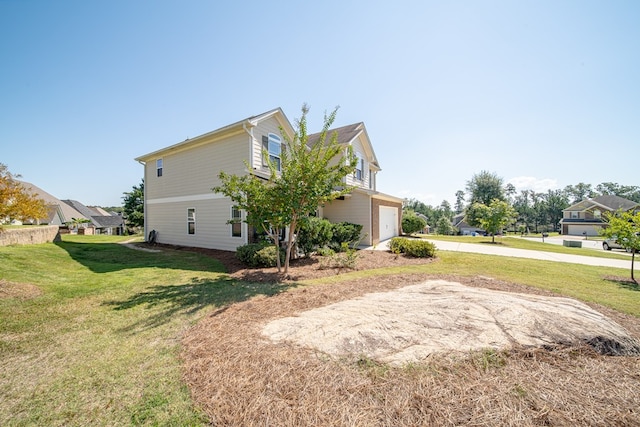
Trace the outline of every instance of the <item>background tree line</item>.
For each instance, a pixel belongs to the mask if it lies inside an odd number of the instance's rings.
[[[475,203],[487,206],[494,200],[505,202],[515,210],[515,217],[507,226],[508,231],[535,232],[558,231],[559,223],[564,209],[582,200],[603,195],[615,195],[635,202],[640,203],[640,187],[607,182],[601,183],[595,186],[581,182],[574,185],[568,185],[562,189],[539,192],[532,190],[522,190],[518,192],[512,184],[504,184],[504,180],[493,172],[481,171],[467,181],[465,190],[456,191],[453,209],[447,200],[434,207],[412,198],[405,201],[404,212],[414,212],[424,216],[432,231],[441,234],[450,234],[457,231],[452,229],[454,217],[459,214],[466,213],[466,223],[479,225],[473,207]]]

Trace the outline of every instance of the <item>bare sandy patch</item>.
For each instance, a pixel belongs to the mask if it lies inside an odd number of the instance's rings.
[[[42,294],[42,290],[38,287],[32,284],[24,283],[19,283],[11,282],[0,278],[0,299],[6,298],[10,298],[27,299],[34,298]]]
[[[302,312],[298,314],[268,322],[262,332],[275,342],[287,342],[317,350],[333,356],[362,355],[380,362],[398,365],[421,361],[436,353],[466,352],[488,348],[500,349],[590,344],[602,354],[629,355],[640,355],[640,345],[618,324],[583,303],[567,298],[505,292],[466,286],[460,283],[442,280],[431,280],[387,292],[377,292]]]

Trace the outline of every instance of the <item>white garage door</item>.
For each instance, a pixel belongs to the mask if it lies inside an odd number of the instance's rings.
[[[398,225],[398,209],[394,207],[380,206],[379,209],[379,235],[380,241],[386,240],[396,236],[399,234]]]
[[[568,235],[582,235],[586,232],[586,236],[597,236],[599,229],[593,226],[587,225],[574,225],[570,224],[568,227]]]

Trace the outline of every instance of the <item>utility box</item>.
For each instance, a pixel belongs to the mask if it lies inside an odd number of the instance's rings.
[[[563,246],[568,247],[576,247],[581,248],[582,246],[582,242],[577,240],[563,240]]]

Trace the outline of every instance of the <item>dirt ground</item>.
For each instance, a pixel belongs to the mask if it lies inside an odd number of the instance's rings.
[[[395,274],[295,288],[270,297],[262,296],[215,311],[185,333],[183,340],[184,374],[195,401],[208,415],[214,425],[352,425],[356,426],[451,425],[621,425],[640,425],[640,357],[621,357],[603,356],[587,345],[551,345],[540,348],[515,347],[508,350],[484,350],[462,354],[450,353],[431,356],[421,364],[398,367],[379,362],[361,353],[332,357],[323,352],[288,341],[274,341],[265,336],[264,329],[270,322],[377,292],[386,292],[431,280],[453,281],[468,286],[516,293],[555,296],[548,292],[486,277],[461,277],[453,275]],[[380,251],[361,251],[357,270],[438,261],[409,258]],[[278,279],[275,269],[245,270],[231,253],[204,251],[224,262],[232,276],[257,282]],[[326,277],[342,273],[332,269],[319,269],[318,260],[303,260],[293,264],[290,280]],[[592,308],[623,326],[635,339],[640,338],[640,320],[591,303]]]

